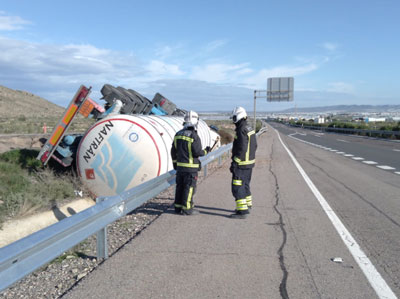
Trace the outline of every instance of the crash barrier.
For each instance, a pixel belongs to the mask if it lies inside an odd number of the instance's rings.
[[[13,284],[40,267],[51,261],[79,243],[96,233],[97,235],[97,259],[108,258],[107,245],[107,225],[110,224],[129,213],[171,186],[175,184],[175,169],[115,196],[97,198],[95,205],[79,213],[73,215],[0,249],[0,292]],[[229,154],[232,148],[232,143],[220,147],[206,156],[200,158],[203,171],[206,177],[208,169],[208,164],[218,158],[221,165],[223,154]],[[265,129],[261,129],[257,134],[258,136],[265,132]]]
[[[171,186],[175,184],[175,169],[164,174],[126,191],[118,195],[109,197],[100,197],[96,199],[96,205],[62,220],[61,221],[19,240],[0,249],[0,292],[35,270],[49,262],[97,232],[97,258],[108,258],[107,247],[107,239],[106,226],[132,211]],[[232,147],[232,143],[221,147],[215,151],[200,159],[205,176],[207,173],[207,165],[218,158],[220,164],[223,155],[228,153]]]
[[[396,131],[374,130],[355,129],[347,128],[342,128],[311,126],[306,126],[290,124],[288,123],[289,126],[313,130],[318,130],[324,132],[331,132],[349,134],[355,134],[365,136],[377,137],[380,136],[388,138],[386,137],[396,136],[397,139],[400,139],[400,131]]]

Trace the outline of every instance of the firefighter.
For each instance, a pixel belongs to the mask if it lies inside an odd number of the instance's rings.
[[[235,199],[236,204],[235,213],[230,216],[233,218],[244,219],[249,213],[249,211],[252,207],[252,197],[250,189],[250,183],[252,174],[252,170],[255,165],[255,153],[257,148],[257,144],[255,131],[247,122],[247,113],[243,107],[235,107],[232,113],[231,119],[235,125],[236,129],[235,128],[236,136],[235,134],[232,150],[232,160],[230,170],[232,174],[232,193]]]
[[[203,151],[202,148],[201,141],[197,133],[197,129],[199,117],[197,113],[193,111],[190,111],[185,114],[184,121],[184,128],[176,133],[171,149],[171,155],[173,162],[174,169],[176,170],[176,187],[174,207],[176,213],[186,215],[192,215],[199,214],[199,211],[194,209],[193,197],[195,193],[198,176],[198,172],[201,167],[200,162],[198,158],[207,154],[210,149],[208,146]]]

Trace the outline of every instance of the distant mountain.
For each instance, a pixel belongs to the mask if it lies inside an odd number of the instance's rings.
[[[297,108],[292,108],[284,110],[278,112],[285,113],[295,113],[293,112],[310,113],[355,113],[359,112],[372,113],[395,112],[400,112],[400,105],[343,105],[338,105],[334,106],[313,107]]]
[[[61,116],[65,109],[64,108],[35,95],[25,91],[15,90],[2,86],[0,86],[0,118],[12,118],[22,116],[29,118],[34,117],[57,116],[57,115]]]

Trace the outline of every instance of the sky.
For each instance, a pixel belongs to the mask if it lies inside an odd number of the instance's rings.
[[[304,0],[298,1],[238,0],[158,0],[138,1],[70,0],[66,1],[42,0],[0,0],[0,85],[33,93],[61,106],[67,106],[81,84],[92,87],[91,98],[104,105],[100,91],[104,83],[132,89],[152,100],[155,93],[159,92],[182,109],[200,111],[230,111],[238,105],[252,111],[254,102],[254,90],[266,90],[268,77],[294,77],[294,102],[267,102],[265,98],[257,98],[257,111],[277,111],[289,108],[341,105],[400,105],[400,1],[396,0]]]

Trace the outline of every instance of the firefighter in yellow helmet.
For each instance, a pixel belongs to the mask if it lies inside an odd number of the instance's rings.
[[[186,215],[194,215],[199,213],[199,211],[194,209],[193,197],[195,193],[200,165],[199,157],[207,154],[210,148],[202,149],[201,141],[197,133],[197,129],[199,117],[197,113],[193,111],[190,111],[185,114],[184,121],[184,128],[176,133],[171,149],[171,155],[173,162],[174,169],[176,170],[176,187],[174,207],[176,213]]]
[[[232,174],[232,193],[235,199],[236,204],[235,213],[230,216],[234,218],[244,219],[249,214],[249,210],[252,208],[252,197],[250,189],[250,183],[252,174],[252,170],[255,165],[255,155],[257,147],[257,143],[255,131],[247,122],[247,113],[243,107],[234,107],[231,118],[236,127],[235,132],[236,132],[232,149],[232,160],[230,170]]]

